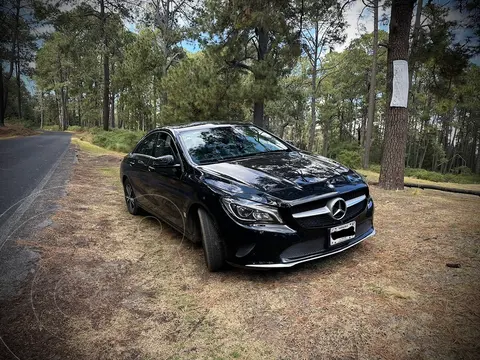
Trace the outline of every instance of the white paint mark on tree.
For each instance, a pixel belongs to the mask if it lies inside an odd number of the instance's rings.
[[[405,60],[393,60],[393,86],[392,97],[390,107],[402,107],[406,108],[408,103],[409,82],[408,71],[408,62]]]

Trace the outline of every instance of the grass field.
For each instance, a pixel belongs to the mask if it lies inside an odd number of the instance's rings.
[[[7,310],[0,323],[2,340],[18,358],[107,359],[431,359],[476,359],[480,351],[480,283],[480,220],[477,214],[480,204],[479,197],[418,190],[387,192],[372,186],[371,191],[375,199],[377,236],[340,255],[283,271],[258,272],[234,269],[212,275],[205,268],[202,249],[183,239],[181,235],[151,217],[133,217],[127,212],[118,178],[120,156],[81,146],[73,175],[52,225],[21,243],[41,250],[42,256],[39,270],[31,276],[31,281],[23,296],[0,307]],[[12,354],[2,347],[0,359]],[[446,267],[450,263],[459,264],[459,268]]]

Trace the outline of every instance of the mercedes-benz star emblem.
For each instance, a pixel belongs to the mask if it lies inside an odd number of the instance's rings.
[[[347,205],[344,199],[340,198],[335,198],[328,202],[327,206],[330,212],[331,217],[336,220],[340,220],[346,215],[347,209]]]

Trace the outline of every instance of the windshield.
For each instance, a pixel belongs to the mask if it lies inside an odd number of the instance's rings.
[[[203,164],[241,157],[251,156],[268,152],[283,151],[287,151],[289,148],[269,134],[253,126],[227,126],[204,129],[196,129],[183,131],[179,135],[185,148],[194,162],[198,164]]]

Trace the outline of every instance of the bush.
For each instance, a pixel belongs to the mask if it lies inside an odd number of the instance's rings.
[[[430,171],[423,169],[405,168],[405,176],[413,177],[419,179],[427,180],[437,182],[446,182],[461,183],[465,184],[470,183],[480,183],[480,175],[475,175],[469,174],[467,170],[463,170],[465,173],[456,174],[452,173],[442,174],[438,172]]]
[[[373,172],[380,173],[380,168],[381,168],[380,164],[370,164],[369,169],[370,170]]]
[[[84,131],[84,128],[80,126],[74,125],[73,126],[69,126],[67,130],[70,131]]]
[[[336,155],[336,160],[342,164],[350,168],[360,168],[362,164],[362,158],[359,152],[358,151],[346,150],[341,150],[337,156]]]
[[[10,117],[5,120],[6,125],[7,124],[16,125],[21,126],[25,128],[32,129],[37,129],[39,126],[34,121],[22,118],[14,117]]]
[[[418,179],[422,179],[437,182],[444,182],[446,181],[443,174],[437,172],[429,171],[424,169],[406,168],[405,171],[405,176],[413,177]]]
[[[405,168],[405,176],[425,180],[436,182],[449,182],[463,184],[480,183],[480,175],[472,174],[470,169],[462,166],[461,169],[457,168],[451,170],[460,172],[458,173],[451,173],[443,174],[438,172],[430,171],[424,169],[412,168]],[[372,164],[369,170],[379,173],[380,171],[380,165],[376,164]]]
[[[42,130],[56,131],[60,131],[60,129],[58,125],[44,125],[42,128]]]
[[[92,128],[93,138],[92,142],[96,145],[108,149],[121,152],[130,152],[138,142],[144,135],[146,133],[139,131],[131,131],[127,130],[115,129],[111,131],[106,131],[97,129],[93,130]]]

